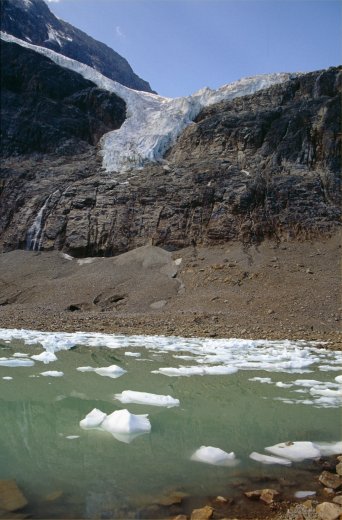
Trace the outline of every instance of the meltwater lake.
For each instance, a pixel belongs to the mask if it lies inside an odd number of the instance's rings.
[[[229,339],[213,339],[114,335],[94,333],[55,333],[21,330],[0,329],[0,480],[15,479],[28,501],[27,511],[35,518],[147,518],[143,510],[176,491],[192,497],[233,496],[238,493],[238,482],[250,482],[249,489],[255,488],[254,480],[272,476],[289,478],[321,455],[341,453],[341,414],[342,354],[303,342]],[[289,441],[296,444],[278,446]]]

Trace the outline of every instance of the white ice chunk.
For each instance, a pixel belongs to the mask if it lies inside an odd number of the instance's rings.
[[[61,371],[46,371],[39,373],[43,376],[52,377],[61,377],[65,374]]]
[[[161,368],[151,372],[154,373],[160,373],[169,377],[184,376],[201,375],[199,376],[208,375],[224,375],[236,373],[239,370],[235,367],[229,366],[195,366],[185,367],[183,366],[178,368],[171,367],[167,367]]]
[[[67,438],[66,439],[72,440],[76,439],[80,437],[79,435],[70,435],[65,437]]]
[[[48,364],[49,363],[57,360],[57,357],[53,352],[45,351],[40,354],[36,355],[32,355],[31,358],[32,359],[43,362],[44,364]]]
[[[302,461],[306,459],[312,459],[319,458],[321,454],[319,449],[310,441],[301,441],[297,442],[292,442],[280,443],[276,445],[264,448],[265,450],[277,456],[283,457],[295,462]]]
[[[139,436],[151,432],[151,425],[148,418],[148,414],[138,415],[131,414],[127,409],[123,410],[118,410],[106,417],[101,425],[102,429],[110,433],[118,440],[127,443],[131,442],[135,438]]]
[[[335,378],[335,382],[336,380],[337,382],[342,384],[342,375],[338,376],[336,376]]]
[[[18,366],[25,367],[32,366],[34,365],[34,361],[30,360],[31,359],[11,358],[0,358],[0,366],[15,367],[20,367]]]
[[[195,451],[191,457],[191,460],[219,466],[236,466],[239,462],[236,458],[235,453],[233,452],[228,453],[219,448],[208,446],[202,446],[197,450]]]
[[[18,358],[17,357],[21,358],[25,358],[29,356],[28,355],[27,353],[15,352],[17,353],[14,353],[12,357]]]
[[[313,395],[321,395],[327,397],[342,397],[342,390],[333,390],[328,388],[324,388],[322,389],[313,387],[311,388],[310,389],[310,393]]]
[[[80,366],[82,367],[77,367],[76,370],[82,372],[91,372],[95,371],[95,368],[94,368],[90,366]]]
[[[293,495],[297,498],[305,498],[307,497],[316,495],[316,492],[314,491],[298,491]]]
[[[322,456],[338,455],[342,454],[342,441],[337,441],[339,442],[331,443],[322,443],[316,442],[315,445],[320,451]]]
[[[123,374],[127,371],[116,365],[110,365],[112,366],[95,368],[95,372],[100,375],[112,378],[117,378],[123,375]]]
[[[86,429],[96,428],[100,427],[102,423],[107,416],[107,414],[96,408],[95,407],[92,411],[87,414],[85,418],[81,420],[79,424],[81,428]]]
[[[1,378],[4,380],[13,380],[13,377],[9,376],[5,376]]]
[[[132,352],[128,351],[124,353],[125,356],[132,357],[140,357],[141,355],[141,353],[136,352]]]
[[[123,403],[127,404],[128,403],[145,404],[155,406],[160,406],[170,408],[170,407],[179,406],[179,400],[172,397],[168,395],[161,395],[143,392],[126,390],[119,394],[115,394],[114,397]]]
[[[293,386],[292,384],[288,383],[289,384],[281,382],[276,382],[276,386],[280,388],[289,388]]]
[[[268,377],[253,377],[255,378],[250,378],[249,381],[256,381],[261,383],[272,384],[272,379]]]
[[[290,465],[293,463],[289,460],[284,458],[277,457],[261,454],[257,452],[252,452],[249,456],[252,460],[263,463],[268,465],[271,464]]]

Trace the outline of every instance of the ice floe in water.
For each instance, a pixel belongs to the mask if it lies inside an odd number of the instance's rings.
[[[107,416],[107,414],[96,408],[95,407],[92,411],[87,414],[85,418],[80,421],[80,424],[81,428],[86,429],[90,429],[99,427]]]
[[[296,491],[294,495],[297,498],[307,498],[307,497],[316,495],[316,492],[314,491],[306,491],[302,490],[304,491]]]
[[[325,456],[336,455],[342,454],[342,441],[338,441],[340,442],[332,443],[325,443],[315,442],[315,446],[320,450],[321,455]]]
[[[122,368],[116,365],[110,365],[112,366],[104,367],[99,367],[94,369],[94,372],[98,374],[99,375],[108,377],[113,378],[117,378],[123,375],[127,371]]]
[[[7,381],[12,380],[13,380],[13,377],[9,376],[5,376],[1,378],[4,380],[9,380]]]
[[[191,460],[219,466],[228,466],[232,467],[236,466],[239,462],[236,458],[235,453],[233,452],[228,453],[219,448],[210,446],[202,446],[197,450],[195,451],[191,457]]]
[[[0,366],[13,367],[27,367],[32,366],[35,364],[33,360],[28,359],[14,358],[0,358]]]
[[[64,376],[64,373],[61,371],[45,371],[40,373],[42,376],[51,377],[60,377]]]
[[[119,394],[115,394],[115,398],[125,404],[131,403],[140,404],[145,404],[154,406],[158,406],[170,408],[170,407],[179,406],[179,400],[172,397],[168,395],[161,395],[150,393],[134,391],[127,390]]]
[[[267,377],[253,377],[255,378],[250,378],[249,381],[256,381],[261,383],[272,384],[272,382],[271,378]]]
[[[241,339],[191,338],[156,336],[129,336],[109,334],[79,332],[71,333],[45,332],[29,330],[9,329],[0,329],[0,340],[8,341],[17,340],[23,341],[27,345],[41,345],[46,352],[55,354],[62,350],[68,350],[77,345],[82,345],[90,347],[106,347],[112,349],[120,349],[138,354],[137,349],[142,349],[146,352],[161,355],[168,353],[178,357],[180,363],[192,360],[191,366],[181,365],[174,367],[162,367],[153,372],[170,376],[214,375],[233,374],[239,370],[275,372],[285,372],[289,374],[299,374],[318,370],[322,363],[326,366],[334,367],[342,363],[342,352],[330,351],[317,347],[315,342],[308,343],[304,341],[289,341],[251,340]],[[309,384],[309,380],[298,380],[285,383],[304,388]],[[81,371],[100,371],[91,367],[77,367]],[[262,377],[253,381],[269,382],[269,378]],[[309,387],[315,386],[317,382],[313,380]],[[7,357],[4,362],[0,364],[8,364]],[[326,388],[335,389],[331,385]],[[319,405],[324,405],[322,400]],[[137,357],[137,361],[143,358]]]
[[[138,434],[143,433],[150,432],[151,428],[150,422],[148,418],[148,414],[137,415],[130,413],[127,409],[115,411],[111,414],[106,417],[101,425],[103,429],[113,434],[121,434],[125,435],[130,434]]]
[[[237,373],[238,369],[234,367],[220,365],[218,366],[200,366],[202,367],[195,366],[174,368],[172,367],[167,367],[161,368],[157,370],[151,372],[155,374],[159,373],[171,377],[180,376],[184,376],[201,375],[199,376],[208,375],[221,375]]]
[[[28,357],[28,354],[26,353],[17,352],[15,353],[14,353],[12,357],[17,358],[17,357],[22,358]]]
[[[48,364],[49,363],[57,360],[57,357],[53,352],[45,351],[40,354],[36,355],[32,355],[31,358],[32,359],[43,362],[44,364]]]
[[[112,366],[104,367],[100,367],[94,368],[96,367],[87,366],[77,367],[77,370],[81,372],[94,372],[99,375],[109,377],[114,379],[119,377],[126,373],[126,370],[116,365],[110,365]]]
[[[253,452],[248,456],[253,460],[267,465],[274,464],[287,465],[291,465],[292,463],[289,459],[261,454],[257,452]]]
[[[147,414],[139,415],[132,414],[127,410],[118,410],[109,415],[106,414],[100,410],[95,408],[82,420],[80,422],[80,427],[84,429],[99,429],[110,433],[118,440],[125,443],[129,443],[139,436],[151,432],[151,425]]]
[[[307,441],[299,441],[297,442],[290,442],[282,443],[272,446],[264,448],[265,450],[273,454],[273,455],[282,457],[290,460],[296,462],[302,461],[308,459],[312,459],[319,458],[321,455],[320,449],[311,442]]]
[[[132,357],[140,357],[141,355],[141,353],[136,352],[132,352],[128,351],[124,353],[125,356]]]
[[[338,376],[336,376],[335,378],[335,382],[336,381],[341,384],[342,384],[342,375]]]

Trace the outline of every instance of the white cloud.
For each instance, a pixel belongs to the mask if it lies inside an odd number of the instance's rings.
[[[120,26],[117,26],[116,25],[115,30],[117,37],[122,39],[126,37]]]

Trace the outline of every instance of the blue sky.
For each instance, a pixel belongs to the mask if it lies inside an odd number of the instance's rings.
[[[129,61],[135,72],[148,81],[159,94],[172,97],[187,95],[205,86],[215,88],[245,76],[251,76],[259,73],[309,71],[341,64],[341,2],[337,0],[53,0],[46,0],[51,10],[58,16],[110,46]]]

